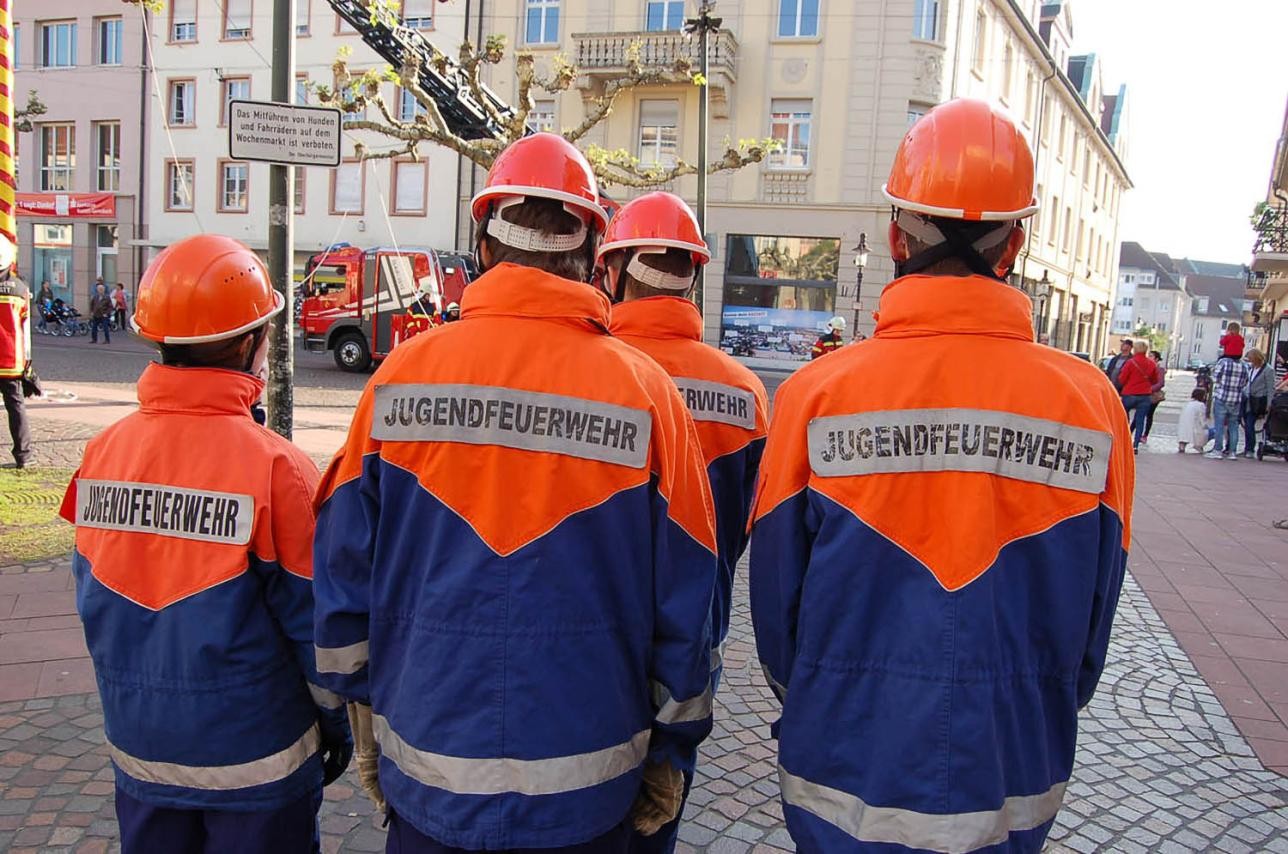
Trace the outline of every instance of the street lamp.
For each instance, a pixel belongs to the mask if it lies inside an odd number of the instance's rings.
[[[855,255],[853,261],[857,271],[853,308],[854,314],[854,334],[857,334],[859,321],[861,290],[864,270],[868,261],[870,250],[866,238],[866,232],[861,232],[858,244],[854,249]]]
[[[1039,342],[1046,332],[1047,318],[1047,301],[1050,295],[1052,283],[1049,277],[1048,271],[1044,269],[1041,279],[1034,285],[1034,295],[1038,301],[1038,324],[1040,328],[1037,333]]]

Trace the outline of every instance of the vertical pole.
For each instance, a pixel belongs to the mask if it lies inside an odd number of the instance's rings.
[[[709,97],[708,76],[709,72],[708,37],[710,22],[711,3],[704,0],[699,11],[700,28],[699,32],[700,70],[703,80],[702,84],[699,88],[699,140],[696,213],[699,225],[705,236],[706,222],[706,198],[707,192]]]
[[[13,246],[15,262],[17,260],[16,211],[16,190],[14,162],[16,136],[13,126],[14,117],[12,60],[13,56],[12,27],[10,6],[12,0],[0,0],[0,235]]]
[[[285,307],[271,328],[270,337],[267,409],[269,428],[287,438],[291,438],[293,429],[293,387],[294,293],[293,280],[293,167],[283,164],[271,164],[270,169],[269,196],[269,271],[275,290],[282,295]],[[294,33],[296,0],[274,0],[273,15],[272,76],[271,96],[273,101],[290,104],[292,100],[295,69]]]

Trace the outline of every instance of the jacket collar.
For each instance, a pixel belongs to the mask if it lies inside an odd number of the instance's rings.
[[[461,301],[461,321],[480,317],[499,316],[541,318],[588,323],[605,331],[609,328],[610,303],[606,295],[589,285],[561,278],[538,269],[502,262],[488,271],[467,287]]]
[[[911,275],[894,280],[883,290],[875,336],[888,338],[925,336],[939,334],[973,334],[1033,341],[1032,304],[1029,298],[1016,288],[981,276],[937,276]]]
[[[138,395],[142,410],[150,412],[184,412],[208,414],[232,414],[249,416],[251,406],[262,397],[264,382],[248,374],[232,370],[213,368],[182,368],[153,363],[146,368],[138,383]]]
[[[701,341],[703,329],[702,317],[693,301],[684,298],[667,296],[655,296],[621,303],[612,308],[611,332],[615,335],[627,335],[645,338],[677,338]]]

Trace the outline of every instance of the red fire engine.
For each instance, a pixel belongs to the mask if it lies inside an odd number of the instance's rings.
[[[305,349],[313,351],[333,351],[336,364],[345,371],[362,372],[369,368],[373,360],[383,359],[398,343],[430,328],[437,319],[429,317],[434,307],[443,308],[443,269],[433,249],[380,247],[367,249],[340,244],[307,259],[302,287],[303,299],[300,321]]]

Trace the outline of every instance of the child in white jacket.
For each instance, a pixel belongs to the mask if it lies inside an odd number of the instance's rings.
[[[1197,388],[1192,392],[1191,399],[1183,407],[1178,426],[1179,453],[1185,453],[1188,445],[1193,444],[1201,454],[1208,442],[1215,437],[1215,429],[1207,424],[1206,403],[1207,392],[1203,389]]]

